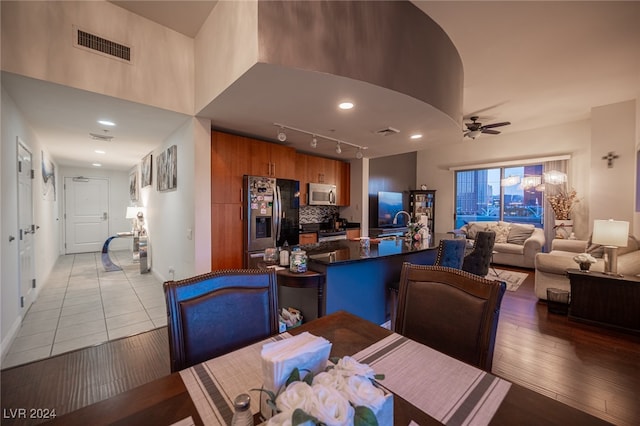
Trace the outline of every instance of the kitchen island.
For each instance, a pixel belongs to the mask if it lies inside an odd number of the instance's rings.
[[[309,270],[324,273],[326,278],[324,295],[325,313],[328,314],[342,310],[352,313],[377,324],[384,324],[388,319],[388,288],[390,283],[399,279],[403,262],[427,265],[435,263],[439,238],[451,238],[451,235],[441,235],[429,246],[418,243],[413,244],[400,238],[392,239],[372,240],[369,250],[361,249],[359,241],[341,240],[300,246],[307,252]],[[288,302],[295,307],[296,301],[289,298]],[[309,320],[316,315],[306,315]]]

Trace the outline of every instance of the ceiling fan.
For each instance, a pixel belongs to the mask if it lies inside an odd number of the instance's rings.
[[[470,117],[471,123],[465,123],[467,130],[464,131],[464,136],[468,137],[472,139],[476,139],[481,133],[492,134],[499,134],[502,132],[495,130],[491,130],[494,128],[509,125],[512,123],[508,122],[502,122],[485,125],[482,125],[482,123],[477,121],[480,118],[477,116]]]

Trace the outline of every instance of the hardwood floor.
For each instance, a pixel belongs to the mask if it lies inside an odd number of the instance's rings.
[[[503,300],[494,357],[493,373],[618,425],[636,425],[640,423],[640,340],[638,335],[626,334],[570,321],[564,316],[547,313],[547,305],[538,302],[533,292],[534,271],[512,268],[502,268],[528,272],[529,276],[516,292],[507,292]],[[109,397],[169,373],[168,348],[166,327],[153,331],[1,371],[2,425],[30,425],[42,422],[36,419],[11,419],[9,410],[21,408],[55,408],[58,415]]]

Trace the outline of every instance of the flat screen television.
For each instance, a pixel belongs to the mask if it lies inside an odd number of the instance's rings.
[[[378,227],[389,227],[394,226],[393,220],[397,212],[404,210],[403,203],[403,194],[400,192],[379,191],[378,194]],[[398,217],[396,226],[406,226],[407,217],[403,214]]]

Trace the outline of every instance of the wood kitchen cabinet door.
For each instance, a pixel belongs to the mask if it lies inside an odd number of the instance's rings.
[[[243,204],[239,203],[230,203],[226,204],[212,204],[212,227],[211,250],[212,255],[211,262],[213,271],[221,269],[236,269],[243,268],[244,239],[243,228]]]
[[[296,179],[296,153],[295,149],[290,147],[276,144],[270,144],[271,145],[270,155],[274,177],[286,179]]]
[[[246,138],[221,132],[213,131],[211,137],[211,155],[212,203],[239,203],[243,202],[242,198],[243,188],[243,175],[248,166],[247,149],[247,142]]]
[[[299,201],[301,206],[307,206],[308,194],[307,162],[308,155],[299,153],[296,153],[295,158],[295,174],[294,179],[300,181],[300,196]]]
[[[336,184],[335,179],[335,160],[322,157],[308,156],[307,161],[307,181],[313,183]]]
[[[337,205],[342,206],[350,206],[350,163],[342,161],[335,161],[335,177],[337,189]]]
[[[295,160],[296,152],[293,148],[277,144],[250,139],[248,139],[248,150],[247,154],[250,160],[250,165],[249,170],[246,174],[254,175],[289,179],[293,179],[295,175]]]

